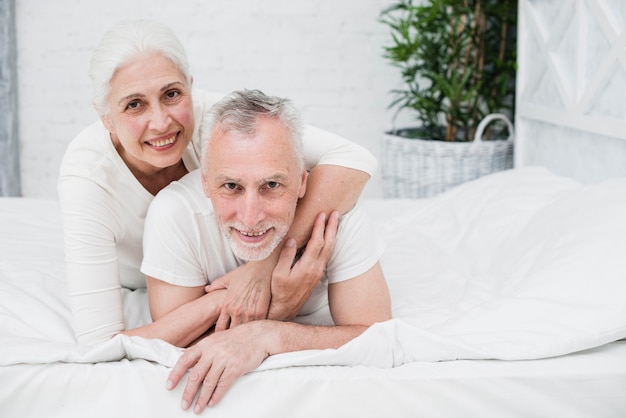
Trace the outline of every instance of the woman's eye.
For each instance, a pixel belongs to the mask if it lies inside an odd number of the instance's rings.
[[[177,90],[171,90],[167,92],[166,93],[165,95],[167,99],[173,99],[179,96],[180,94],[181,93]]]
[[[127,104],[126,108],[130,110],[135,110],[139,108],[140,104],[140,102],[138,101],[132,101]]]

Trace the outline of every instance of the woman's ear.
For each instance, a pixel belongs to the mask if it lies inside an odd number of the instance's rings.
[[[200,169],[201,171],[200,175],[204,192],[205,196],[208,198],[212,197],[209,189],[208,184],[204,170]]]
[[[112,125],[109,116],[108,116],[106,111],[100,106],[94,102],[91,103],[93,107],[97,113],[102,123],[109,132],[113,131],[112,130]]]
[[[100,115],[100,119],[106,130],[112,133],[116,130],[114,128],[113,130],[113,125],[111,122],[111,117],[108,115]]]

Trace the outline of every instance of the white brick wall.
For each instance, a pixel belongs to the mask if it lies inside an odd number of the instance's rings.
[[[176,2],[160,0],[110,0],[99,2],[72,0],[18,0],[16,5],[22,190],[25,196],[56,198],[56,180],[59,164],[68,141],[97,116],[91,105],[91,88],[87,73],[91,51],[105,31],[116,21],[125,18],[151,18],[166,22],[177,32],[187,49],[196,86],[215,91],[227,92],[241,88],[259,88],[270,94],[290,96],[302,110],[307,121],[347,137],[365,146],[378,157],[380,133],[390,128],[392,112],[386,109],[391,97],[387,92],[399,84],[399,73],[381,58],[382,46],[388,40],[387,29],[376,20],[380,12],[392,0],[240,0],[235,2],[190,0]],[[368,197],[382,197],[380,176],[378,172],[363,194]]]

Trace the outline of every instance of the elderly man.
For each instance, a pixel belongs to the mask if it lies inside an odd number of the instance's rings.
[[[232,93],[213,107],[203,151],[202,168],[167,187],[154,199],[146,219],[142,271],[147,275],[151,312],[158,317],[190,301],[198,301],[198,314],[207,324],[215,320],[222,298],[221,291],[203,293],[204,286],[245,262],[265,258],[282,242],[293,220],[297,202],[305,195],[307,174],[304,168],[301,146],[302,123],[298,112],[289,100],[266,96],[261,91],[245,91]],[[337,348],[359,335],[371,325],[391,318],[389,292],[379,263],[382,247],[375,238],[375,232],[358,205],[343,216],[335,235],[338,213],[331,214],[324,232],[325,215],[321,214],[308,247],[332,249],[324,276],[313,291],[304,288],[300,314],[315,312],[328,304],[334,325],[326,326],[271,320],[252,321],[209,335],[185,351],[170,374],[167,385],[170,390],[177,385],[187,370],[191,369],[183,395],[182,408],[189,408],[195,396],[199,392],[194,411],[198,413],[219,401],[238,377],[254,369],[269,355],[299,350]],[[294,261],[283,256],[277,269],[287,275]],[[294,247],[294,240],[287,240],[285,247]]]

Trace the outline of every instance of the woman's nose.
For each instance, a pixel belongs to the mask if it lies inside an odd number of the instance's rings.
[[[160,103],[152,107],[151,117],[150,122],[150,128],[155,131],[160,132],[164,132],[168,130],[170,126],[171,121],[171,117],[167,107]]]

